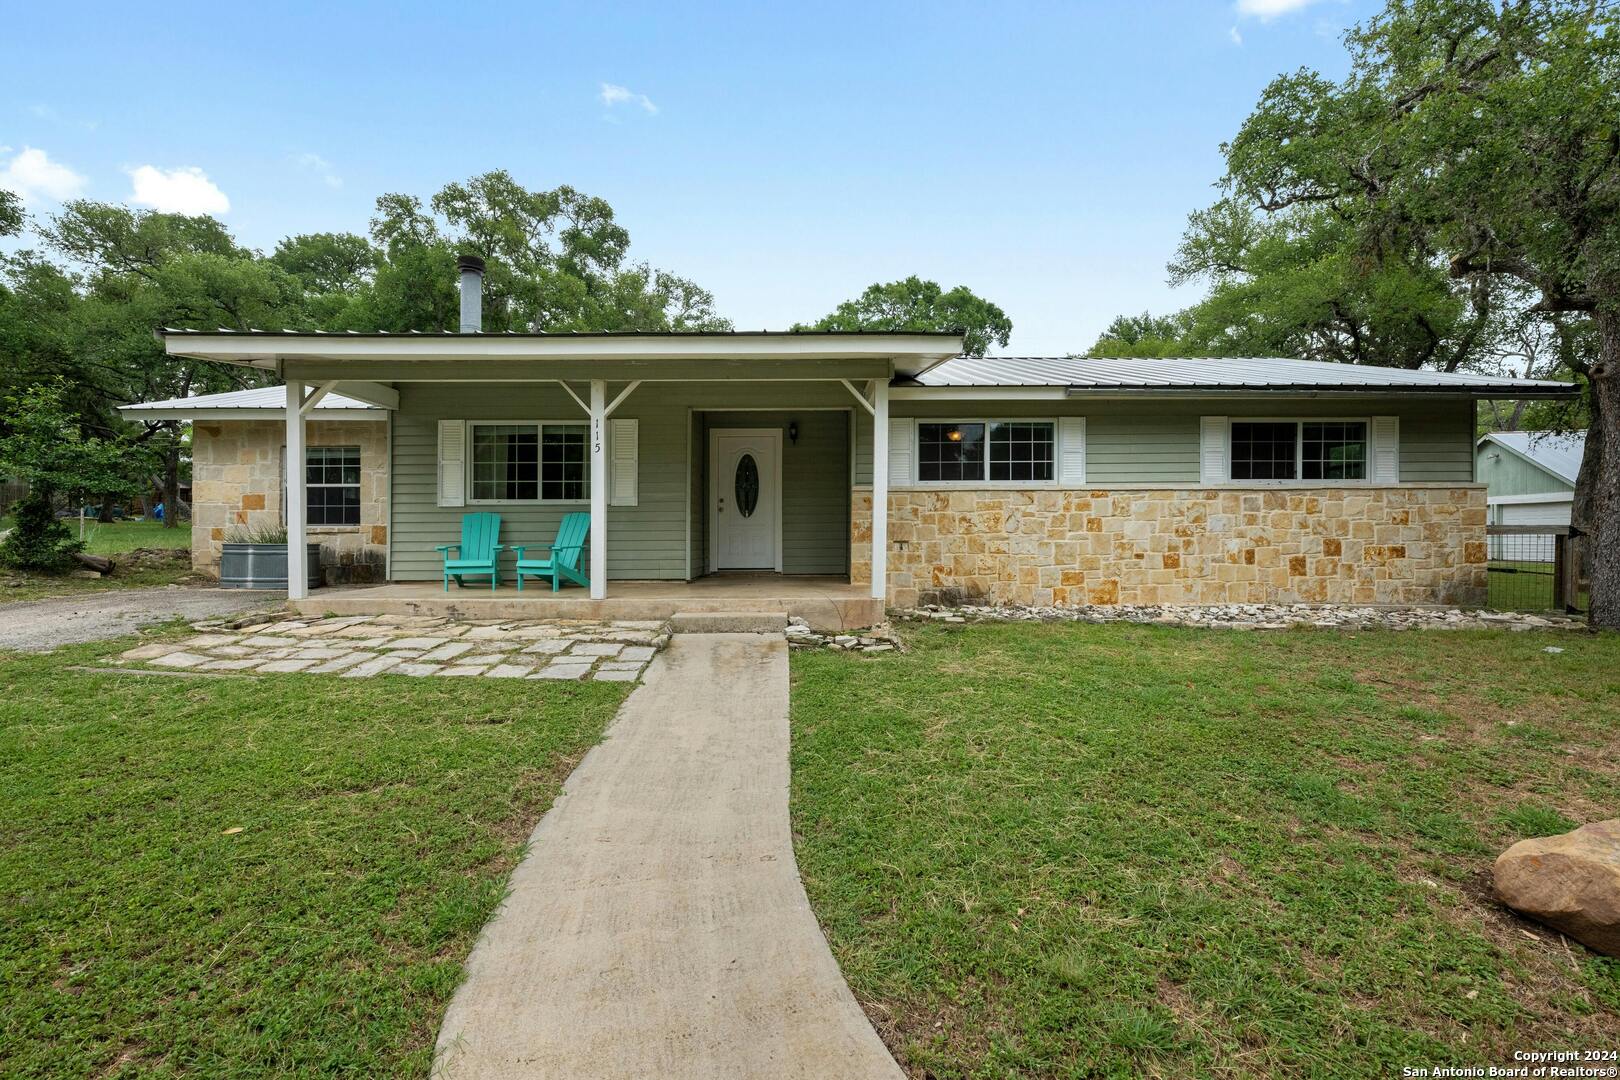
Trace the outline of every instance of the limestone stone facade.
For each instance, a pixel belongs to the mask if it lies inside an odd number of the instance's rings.
[[[1377,487],[1168,488],[1077,490],[897,490],[890,493],[887,602],[902,608],[930,602],[1076,606],[1088,604],[1326,603],[1482,605],[1487,589],[1484,486],[1407,484]],[[851,576],[855,582],[871,581],[871,491],[856,489],[852,505]]]
[[[275,527],[284,524],[282,494],[285,427],[280,421],[264,420],[195,421],[192,431],[192,558],[196,570],[218,575],[222,545],[234,529]],[[382,421],[354,421],[310,420],[305,435],[309,446],[359,446],[361,455],[360,524],[356,526],[309,526],[309,540],[321,544],[323,572],[327,583],[379,581],[385,579],[388,539],[388,425]]]

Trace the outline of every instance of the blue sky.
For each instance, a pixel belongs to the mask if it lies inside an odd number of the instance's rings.
[[[1372,12],[1371,0],[1151,1],[1133,4],[483,4],[106,6],[14,5],[5,17],[0,62],[0,186],[21,187],[36,214],[73,195],[218,214],[245,243],[268,250],[287,233],[365,229],[375,196],[389,190],[429,195],[447,181],[502,166],[531,188],[569,184],[607,199],[632,235],[632,256],[698,280],[740,328],[779,328],[820,315],[872,282],[914,274],[968,287],[1002,305],[1016,324],[1010,353],[1055,354],[1086,348],[1115,313],[1182,307],[1196,294],[1169,290],[1164,271],[1189,211],[1208,202],[1220,170],[1219,150],[1274,75],[1306,65],[1334,75],[1343,70],[1342,28]]]

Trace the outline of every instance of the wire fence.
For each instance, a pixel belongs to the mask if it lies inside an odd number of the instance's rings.
[[[1558,526],[1487,526],[1488,579],[1488,606],[1496,610],[1536,612],[1555,611],[1577,613],[1586,610],[1585,542],[1575,529]]]

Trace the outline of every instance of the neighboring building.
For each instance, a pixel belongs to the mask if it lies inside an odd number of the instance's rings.
[[[1525,432],[1495,432],[1481,437],[1476,445],[1476,478],[1486,485],[1490,525],[1570,525],[1574,491],[1585,450],[1585,433]],[[1553,536],[1492,537],[1491,557],[1550,562],[1553,558]]]
[[[462,334],[392,334],[165,331],[168,353],[275,372],[290,385],[261,394],[253,420],[231,435],[232,413],[196,413],[197,517],[206,546],[227,526],[274,514],[282,445],[361,450],[359,537],[312,523],[324,499],[299,470],[290,489],[311,514],[310,533],[339,551],[353,543],[394,582],[440,583],[440,545],[456,543],[464,513],[490,509],[502,515],[500,542],[545,548],[567,510],[590,510],[589,595],[576,589],[525,604],[605,599],[625,580],[683,582],[732,571],[828,577],[864,603],[906,606],[937,599],[1047,605],[1243,602],[1478,603],[1485,599],[1486,489],[1475,480],[1474,421],[1477,398],[1571,397],[1567,383],[1278,359],[966,358],[958,334],[838,332],[484,334],[478,331],[478,266],[464,265]],[[347,396],[353,415],[326,422],[336,394]]]
[[[222,544],[233,531],[281,527],[285,522],[285,390],[279,386],[124,406],[120,412],[130,420],[181,420],[191,423],[192,483],[192,556],[194,569],[218,576]],[[321,543],[324,578],[330,583],[384,581],[387,577],[388,534],[388,411],[341,395],[328,393],[313,408],[305,456],[309,537]]]

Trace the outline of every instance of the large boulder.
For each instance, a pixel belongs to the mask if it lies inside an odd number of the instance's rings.
[[[1500,855],[1494,866],[1494,887],[1501,900],[1518,912],[1550,926],[1603,954],[1620,957],[1620,818],[1591,823],[1567,833],[1519,842]]]

